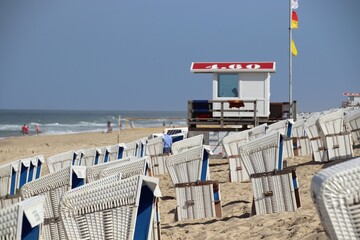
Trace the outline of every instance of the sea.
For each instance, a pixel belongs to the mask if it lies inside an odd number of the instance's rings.
[[[132,128],[163,127],[181,126],[185,127],[187,123],[185,111],[91,111],[87,110],[82,111],[76,110],[0,110],[0,138],[4,138],[12,136],[22,136],[21,128],[25,123],[30,127],[29,135],[36,135],[35,125],[39,123],[41,130],[41,134],[47,135],[62,134],[69,134],[87,132],[102,132],[106,131],[108,121],[111,121],[113,131],[117,131],[120,127],[121,129]]]

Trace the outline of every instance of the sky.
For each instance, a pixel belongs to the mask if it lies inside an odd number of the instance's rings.
[[[184,0],[180,1],[162,0],[63,0],[59,1],[39,0],[0,0],[0,109],[104,110],[122,110],[187,111],[187,100],[212,99],[212,74],[195,74],[190,72],[191,62],[223,62],[276,61],[276,71],[271,78],[271,102],[289,102],[289,2],[285,0],[226,0],[222,1],[208,0]],[[339,107],[345,99],[343,92],[360,93],[360,0],[299,0],[299,6],[296,11],[299,18],[299,28],[293,30],[293,38],[299,54],[293,58],[293,99],[297,101],[298,112],[314,112]]]

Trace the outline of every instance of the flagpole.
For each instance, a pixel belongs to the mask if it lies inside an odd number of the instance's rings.
[[[291,0],[289,0],[289,94],[290,112],[290,118],[293,117],[292,108],[293,97],[292,96],[292,54],[291,50],[292,36],[292,11]]]

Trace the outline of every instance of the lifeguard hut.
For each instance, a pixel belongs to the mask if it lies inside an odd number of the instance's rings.
[[[342,96],[346,96],[347,97],[347,101],[343,101],[342,103],[342,107],[349,107],[360,106],[360,93],[352,93],[346,92],[342,94],[344,95]]]
[[[296,113],[296,101],[293,105],[288,102],[270,103],[270,84],[271,74],[276,72],[276,62],[192,62],[190,71],[194,73],[203,73],[212,74],[212,83],[213,87],[212,94],[212,100],[190,100],[188,103],[188,124],[189,130],[204,130],[207,128],[213,130],[227,128],[226,130],[238,130],[241,128],[245,129],[249,126],[254,126],[264,123],[272,123],[282,119],[288,118],[290,113]],[[290,111],[290,106],[294,108]]]

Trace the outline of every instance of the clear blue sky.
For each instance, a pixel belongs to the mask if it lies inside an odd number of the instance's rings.
[[[266,0],[195,0],[170,1],[166,0],[149,1],[141,0],[86,0],[36,1],[0,0],[0,109],[64,109],[109,110],[187,110],[187,99],[211,99],[212,88],[211,75],[190,73],[190,66],[192,61],[276,61],[278,70],[271,78],[271,101],[289,101],[288,68],[288,0]],[[360,92],[360,0],[299,0],[299,28],[292,32],[299,54],[293,60],[293,98],[298,101],[298,111],[319,111],[340,106],[343,92]]]

